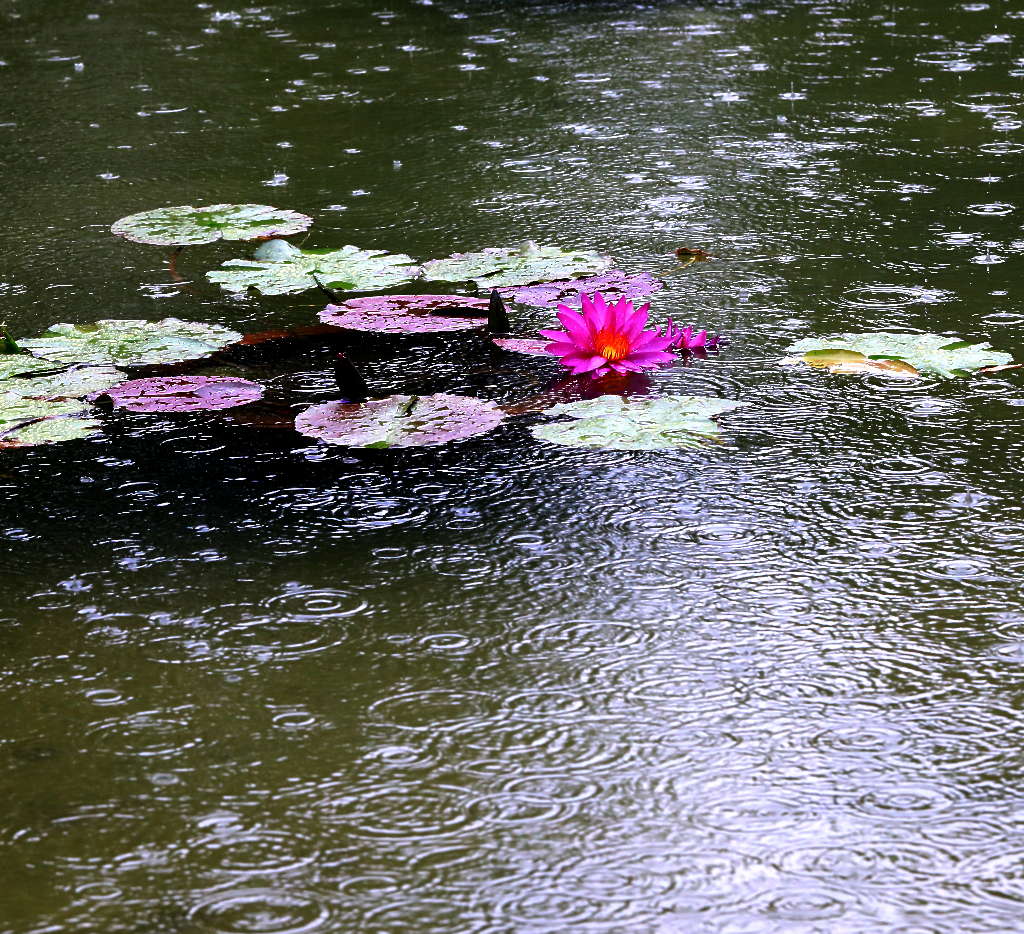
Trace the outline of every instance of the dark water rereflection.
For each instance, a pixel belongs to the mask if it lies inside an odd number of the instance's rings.
[[[779,348],[795,337],[841,329],[923,328],[986,338],[1021,357],[1022,12],[1009,3],[549,4],[354,1],[334,4],[156,5],[146,3],[0,4],[4,205],[0,301],[18,334],[57,320],[178,315],[253,329],[312,320],[316,296],[258,301],[222,297],[201,279],[232,247],[190,251],[181,263],[191,288],[169,281],[160,251],[112,240],[105,227],[120,215],[170,202],[269,201],[317,215],[311,244],[355,243],[427,256],[525,238],[607,248],[629,268],[660,268],[680,243],[710,247],[723,258],[671,277],[656,307],[734,337],[722,358],[656,375],[655,390],[742,397],[725,448],[664,454],[584,453],[537,444],[521,422],[450,450],[389,455],[322,452],[294,434],[223,419],[114,418],[104,439],[2,456],[0,830],[2,931],[371,932],[984,932],[1024,930],[1024,798],[1020,795],[1024,642],[1021,377],[1013,373],[971,384],[865,382],[779,367]],[[545,384],[550,365],[487,361],[463,343],[362,351],[372,391],[426,384],[510,401]],[[261,371],[281,399],[315,401],[331,393],[329,357],[314,350]]]

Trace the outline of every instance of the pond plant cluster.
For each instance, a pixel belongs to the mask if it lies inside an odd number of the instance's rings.
[[[573,447],[626,450],[655,450],[705,445],[720,439],[716,417],[744,405],[740,400],[680,395],[653,397],[625,394],[623,378],[650,369],[701,358],[722,348],[722,338],[668,321],[661,327],[650,324],[650,303],[636,304],[665,286],[651,273],[626,275],[603,253],[524,243],[417,263],[411,256],[347,245],[334,249],[304,249],[283,238],[306,232],[314,220],[297,212],[252,204],[166,207],[125,217],[113,224],[111,232],[134,242],[174,248],[172,263],[182,249],[218,241],[261,241],[250,259],[230,259],[205,276],[230,292],[280,296],[319,288],[332,298],[319,315],[325,333],[356,332],[419,336],[451,332],[482,333],[497,352],[557,358],[573,382],[588,381],[587,399],[560,402],[550,394],[511,407],[470,396],[441,393],[369,398],[365,382],[341,353],[335,369],[342,398],[303,409],[294,420],[295,431],[326,443],[359,448],[434,446],[484,434],[514,415],[536,411],[552,418],[530,428],[536,439]],[[223,326],[168,318],[161,321],[106,319],[83,325],[56,323],[37,337],[16,341],[0,329],[0,448],[23,447],[91,437],[101,432],[103,409],[162,414],[232,409],[260,401],[265,387],[246,377],[173,373],[180,365],[221,355],[254,340]],[[842,374],[873,374],[896,378],[959,378],[1014,366],[1011,356],[984,344],[936,334],[879,332],[811,337],[792,343],[787,360]],[[506,304],[555,310],[559,328],[544,328],[535,335],[514,335]],[[711,258],[700,250],[681,248],[676,254],[683,265]],[[419,288],[417,294],[392,294],[396,288]]]

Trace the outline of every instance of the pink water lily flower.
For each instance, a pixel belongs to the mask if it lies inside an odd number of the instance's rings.
[[[719,347],[721,340],[719,336],[709,335],[705,329],[694,334],[694,328],[690,326],[681,329],[676,327],[670,317],[666,327],[666,334],[672,337],[671,348],[685,351],[692,350],[713,350]]]
[[[608,303],[600,292],[595,292],[592,298],[581,293],[582,312],[563,304],[558,305],[557,318],[566,330],[540,330],[540,335],[553,341],[546,348],[547,352],[560,357],[560,362],[575,375],[590,374],[595,378],[614,372],[620,373],[635,372],[658,367],[677,359],[669,350],[673,337],[657,328],[647,330],[649,303],[635,309],[630,300],[624,298],[615,303]]]

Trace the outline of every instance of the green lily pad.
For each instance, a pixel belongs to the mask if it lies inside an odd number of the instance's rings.
[[[455,254],[447,258],[425,262],[423,269],[424,278],[433,281],[458,282],[474,281],[483,289],[521,286],[536,283],[590,276],[603,272],[612,265],[611,257],[596,252],[582,251],[566,251],[554,246],[539,246],[529,243],[518,247],[504,248],[488,248],[478,252]]]
[[[626,398],[616,395],[604,395],[594,399],[568,403],[558,403],[543,414],[569,416],[571,420],[535,426],[531,430],[536,438],[565,446],[614,450],[657,450],[703,446],[720,439],[720,429],[712,417],[742,406],[742,402],[711,397],[679,396],[660,398]]]
[[[786,352],[799,355],[795,360],[841,373],[874,372],[907,377],[928,374],[945,378],[964,377],[984,368],[1000,366],[1013,362],[1010,354],[993,350],[988,342],[973,342],[936,334],[917,334],[885,332],[834,335],[823,338],[806,338],[789,346]]]
[[[299,414],[295,422],[296,431],[329,443],[354,447],[379,448],[435,446],[481,434],[491,430],[503,421],[505,413],[494,403],[477,398],[447,394],[435,394],[423,396],[394,395],[361,403],[334,402],[313,406]]]
[[[233,292],[244,292],[251,288],[265,295],[291,294],[317,287],[314,274],[329,288],[345,291],[381,291],[406,283],[418,276],[420,268],[410,256],[403,254],[391,254],[383,250],[366,250],[349,245],[336,250],[301,250],[289,257],[278,260],[228,260],[219,269],[206,273],[210,280]]]
[[[91,366],[67,369],[57,373],[44,376],[13,377],[5,380],[0,380],[0,392],[12,392],[26,398],[42,399],[71,398],[80,398],[105,391],[124,381],[126,377],[124,373],[111,366]]]
[[[53,325],[40,337],[22,341],[22,346],[37,356],[68,363],[113,364],[120,366],[135,366],[176,363],[205,357],[241,339],[242,335],[224,327],[168,318],[157,322],[125,319],[107,319],[83,325],[61,323]]]
[[[98,433],[101,423],[90,416],[88,406],[78,399],[34,399],[23,396],[16,392],[2,392],[0,396],[0,448],[29,446],[39,444],[52,443],[89,437]]]
[[[8,380],[8,378],[31,373],[35,371],[52,370],[56,367],[53,362],[42,360],[27,354],[6,354],[0,356],[0,381]]]
[[[179,206],[156,209],[121,218],[112,225],[111,232],[134,242],[162,246],[182,246],[208,244],[221,239],[234,241],[286,236],[306,231],[313,222],[311,217],[297,212],[256,204],[218,204],[203,207]]]

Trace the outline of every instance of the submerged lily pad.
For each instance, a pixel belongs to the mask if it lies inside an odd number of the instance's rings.
[[[39,337],[22,341],[23,346],[37,356],[68,363],[113,364],[120,366],[135,366],[176,363],[205,357],[241,339],[242,335],[224,327],[168,318],[156,322],[126,319],[107,319],[83,325],[61,323],[53,325]]]
[[[627,398],[617,395],[603,395],[594,399],[554,405],[544,414],[569,416],[571,420],[535,426],[531,430],[536,438],[565,446],[614,450],[654,450],[702,446],[720,439],[719,426],[711,419],[715,416],[742,406],[742,402],[711,397],[681,396],[661,398]]]
[[[518,287],[502,288],[501,293],[508,301],[540,307],[555,308],[559,303],[575,304],[580,293],[591,295],[599,291],[608,301],[623,298],[633,301],[641,299],[664,288],[664,282],[649,273],[630,275],[618,270],[610,270],[599,275],[584,278],[568,279]]]
[[[1012,363],[1011,354],[992,350],[988,342],[973,342],[936,334],[917,334],[886,332],[872,332],[803,339],[789,346],[787,352],[801,355],[797,359],[810,365],[824,367],[838,373],[873,372],[909,377],[928,374],[945,378],[965,377],[983,368]]]
[[[486,312],[489,304],[488,300],[454,295],[389,295],[360,297],[348,300],[338,305],[330,304],[319,314],[320,320],[327,324],[352,330],[388,333],[429,333],[476,329],[487,325]],[[469,313],[478,310],[485,312],[484,316],[475,316]],[[449,312],[467,312],[466,315]]]
[[[207,277],[229,291],[242,292],[252,288],[265,295],[290,294],[318,287],[313,275],[329,288],[345,291],[377,291],[395,287],[411,280],[419,274],[420,268],[410,256],[403,254],[391,254],[383,250],[366,250],[348,245],[336,250],[300,250],[295,254],[281,260],[228,260],[219,269],[207,273]]]
[[[98,433],[101,423],[90,416],[88,406],[78,399],[36,399],[23,396],[16,392],[3,392],[0,396],[0,448],[28,446],[90,437]]]
[[[223,376],[171,376],[134,380],[122,383],[106,392],[114,407],[140,413],[188,412],[207,410],[220,410],[241,406],[260,399],[263,394],[263,386],[243,378]]]
[[[112,225],[111,232],[134,242],[162,246],[182,246],[208,244],[222,239],[234,241],[286,236],[306,231],[313,222],[311,217],[297,212],[256,204],[217,204],[203,207],[179,206],[156,209],[131,215],[120,219]]]
[[[377,448],[435,446],[481,434],[491,430],[503,421],[505,415],[496,404],[477,398],[445,394],[421,396],[394,395],[361,403],[333,402],[311,407],[296,417],[295,427],[301,433],[330,443],[354,447]]]
[[[454,254],[444,259],[428,261],[423,266],[424,277],[429,280],[452,282],[474,281],[482,288],[494,288],[524,286],[531,283],[564,280],[601,273],[612,264],[610,256],[588,251],[565,251],[558,247],[527,244],[521,247],[488,248],[478,252]]]

